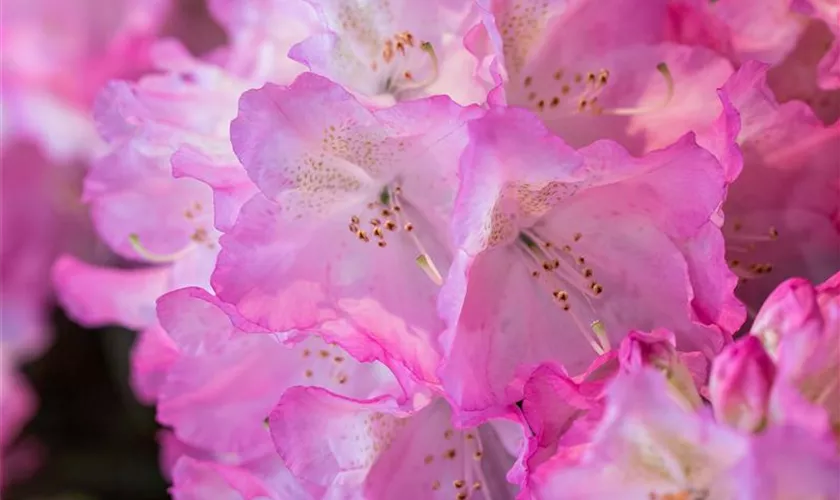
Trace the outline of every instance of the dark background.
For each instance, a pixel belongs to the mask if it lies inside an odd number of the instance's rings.
[[[119,328],[87,330],[69,321],[59,309],[52,312],[55,329],[53,344],[43,357],[25,366],[24,372],[37,395],[39,407],[35,416],[26,426],[19,440],[35,440],[40,443],[41,465],[27,480],[9,485],[3,496],[3,500],[155,500],[168,498],[166,491],[167,485],[159,470],[156,434],[159,429],[154,420],[154,410],[137,402],[129,386],[129,354],[135,333]]]

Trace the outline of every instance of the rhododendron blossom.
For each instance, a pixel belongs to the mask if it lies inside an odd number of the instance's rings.
[[[756,437],[740,434],[719,424],[705,411],[688,411],[667,395],[664,376],[649,369],[618,376],[607,391],[608,406],[601,424],[594,434],[592,446],[583,454],[579,463],[571,466],[550,460],[537,472],[533,497],[539,499],[557,498],[606,499],[619,495],[628,499],[711,498],[729,499],[752,498],[829,498],[836,493],[836,471],[840,463],[830,443],[785,426]],[[783,461],[779,453],[786,453]]]
[[[455,399],[466,409],[482,409],[494,404],[515,402],[527,370],[546,360],[558,360],[573,373],[583,369],[595,356],[608,350],[631,329],[643,329],[665,324],[677,332],[677,348],[701,351],[709,357],[718,351],[728,334],[713,323],[703,324],[691,309],[703,309],[704,294],[699,289],[690,295],[693,265],[711,269],[725,264],[711,252],[692,256],[684,249],[692,238],[706,238],[703,230],[722,198],[724,182],[721,166],[688,136],[668,149],[635,159],[614,142],[602,141],[575,152],[545,130],[533,115],[518,110],[495,110],[468,125],[471,140],[462,162],[462,184],[452,222],[459,249],[439,305],[447,323],[442,378]],[[724,301],[734,308],[738,308],[731,296]],[[724,288],[715,293],[732,294]],[[713,238],[703,245],[717,244]]]
[[[45,348],[46,308],[56,296],[70,317],[87,326],[121,325],[139,331],[131,357],[131,385],[139,400],[155,407],[163,471],[174,499],[638,499],[656,500],[837,498],[840,461],[840,93],[840,7],[835,0],[199,0],[80,1],[51,9],[46,2],[13,1],[3,18],[2,173],[0,451],[16,448],[15,435],[36,406],[16,367]],[[26,467],[3,463],[4,479]]]
[[[289,53],[291,58],[305,64],[313,71],[366,96],[400,100],[423,94],[448,94],[458,102],[483,100],[480,87],[469,72],[469,64],[463,64],[468,55],[461,42],[467,21],[471,19],[475,7],[469,2],[453,2],[446,0],[434,0],[419,2],[407,0],[373,1],[345,0],[306,0],[316,9],[323,28],[293,47]]]
[[[475,108],[462,108],[444,96],[408,102],[386,109],[368,109],[338,85],[313,74],[302,74],[290,87],[267,86],[242,96],[239,115],[232,125],[233,148],[261,192],[245,205],[235,226],[220,240],[223,248],[212,282],[221,299],[233,303],[247,319],[273,330],[316,329],[360,358],[402,363],[422,379],[434,382],[438,356],[434,339],[444,327],[435,314],[435,300],[452,255],[446,232],[454,198],[457,161],[466,138],[464,121],[482,112]]]

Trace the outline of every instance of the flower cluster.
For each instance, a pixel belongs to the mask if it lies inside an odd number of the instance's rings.
[[[840,459],[840,265],[840,7],[834,0],[647,0],[208,0],[209,13],[226,34],[223,44],[203,53],[171,37],[147,42],[141,51],[149,67],[132,78],[109,72],[91,107],[104,150],[85,173],[82,194],[97,233],[124,267],[68,253],[56,260],[51,277],[61,302],[75,319],[87,325],[120,324],[142,331],[133,353],[133,384],[139,398],[157,407],[163,462],[175,499],[219,498],[648,499],[664,500],[837,498]]]

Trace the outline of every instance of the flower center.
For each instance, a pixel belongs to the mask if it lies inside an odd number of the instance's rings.
[[[742,222],[735,220],[731,226],[726,227],[726,250],[729,257],[728,262],[730,269],[738,276],[741,283],[769,274],[773,269],[773,264],[769,262],[758,262],[752,259],[752,255],[760,245],[778,240],[779,232],[773,225],[762,231],[748,229]]]
[[[596,72],[567,74],[563,68],[556,69],[550,82],[542,82],[537,90],[533,76],[525,76],[521,82],[519,92],[527,101],[526,106],[539,113],[544,120],[574,114],[634,116],[658,111],[667,107],[673,97],[674,91],[674,81],[669,69],[665,63],[659,63],[656,67],[657,72],[666,80],[666,91],[661,101],[649,105],[634,107],[603,107],[598,99],[610,82],[610,72],[606,69],[600,69]]]
[[[202,216],[203,207],[201,203],[197,202],[193,202],[184,212],[184,216],[188,221],[196,222],[195,230],[190,237],[191,242],[181,249],[171,253],[166,254],[162,254],[149,249],[142,243],[140,236],[134,233],[129,235],[129,242],[133,250],[141,257],[150,262],[163,264],[177,261],[185,257],[199,246],[204,246],[212,250],[216,248],[216,241],[212,235],[203,224],[196,220]]]
[[[380,74],[383,80],[382,92],[398,96],[403,93],[427,87],[437,80],[439,72],[439,63],[435,52],[430,42],[418,42],[411,32],[401,32],[383,42],[379,58],[370,63],[370,69],[376,73]]]
[[[597,317],[592,301],[599,299],[604,291],[603,285],[596,281],[593,269],[588,265],[585,255],[575,253],[571,244],[564,244],[560,247],[549,241],[542,239],[533,229],[527,229],[520,232],[517,241],[517,246],[534,268],[531,272],[531,276],[550,293],[554,301],[561,309],[569,314],[587,341],[599,356],[610,349],[609,341],[603,324]],[[584,238],[580,232],[572,236],[575,243]]]
[[[649,495],[650,500],[706,500],[709,496],[708,490],[698,490],[691,488],[672,493],[658,494],[652,491]]]
[[[419,239],[414,225],[408,218],[405,212],[407,201],[402,198],[402,188],[398,185],[383,187],[377,200],[366,205],[366,210],[370,213],[355,214],[350,217],[348,228],[361,242],[368,243],[375,240],[378,247],[386,249],[391,234],[403,234],[417,251],[415,262],[436,285],[442,285],[443,279],[426,248]]]
[[[424,457],[423,462],[425,466],[431,466],[440,460],[453,462],[460,461],[463,467],[464,477],[455,479],[449,484],[445,484],[440,480],[433,480],[430,486],[432,491],[440,491],[448,489],[454,492],[456,500],[465,500],[479,494],[484,487],[486,480],[481,465],[484,454],[481,438],[477,428],[466,431],[457,431],[450,429],[444,430],[443,437],[447,446],[440,455],[428,454]],[[454,466],[450,469],[458,469]]]

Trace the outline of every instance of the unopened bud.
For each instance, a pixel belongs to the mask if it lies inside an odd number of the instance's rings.
[[[748,336],[726,347],[713,362],[709,391],[716,418],[734,428],[748,432],[756,432],[761,430],[767,422],[769,401],[776,371],[775,365],[758,338],[753,336]]]

